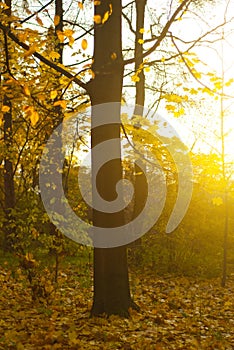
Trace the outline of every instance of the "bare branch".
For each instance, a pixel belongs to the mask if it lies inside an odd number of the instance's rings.
[[[133,28],[131,21],[125,13],[123,12],[122,14],[124,19],[126,20],[129,26],[130,31],[135,35],[136,33],[134,29]]]
[[[21,25],[22,24],[26,22],[31,19],[31,18],[35,16],[40,12],[42,11],[48,6],[55,1],[53,0],[51,0],[51,1],[43,6],[37,11],[33,13],[29,16],[23,20],[20,21]]]
[[[153,46],[145,52],[144,51],[143,58],[145,58],[146,57],[156,50],[156,49],[161,43],[166,36],[171,26],[174,22],[181,11],[191,3],[191,0],[183,0],[182,2],[175,11],[164,27],[160,35],[157,39]],[[134,63],[136,58],[132,58],[124,61],[124,65]]]

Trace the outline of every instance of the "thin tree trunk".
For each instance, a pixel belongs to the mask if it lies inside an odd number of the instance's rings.
[[[136,0],[136,25],[135,48],[135,70],[136,72],[139,68],[143,67],[143,45],[140,43],[143,38],[144,23],[145,13],[146,0]],[[144,69],[141,69],[140,73],[138,74],[139,80],[136,84],[136,96],[135,101],[136,105],[135,114],[139,115],[143,115],[142,114],[143,111],[141,107],[144,107],[145,99],[145,80]]]
[[[227,276],[227,266],[228,244],[229,222],[228,199],[228,182],[226,170],[225,142],[225,114],[224,97],[225,93],[224,88],[225,75],[224,58],[224,49],[223,44],[225,37],[224,29],[222,29],[221,53],[221,59],[222,81],[222,85],[220,103],[220,113],[221,123],[220,127],[221,137],[221,149],[222,171],[222,178],[225,185],[224,200],[224,204],[223,202],[225,212],[224,217],[224,223],[223,246],[223,258],[222,275],[221,286],[225,288]]]
[[[143,39],[143,35],[145,12],[146,0],[136,0],[136,25],[135,48],[135,59],[136,57],[135,65],[135,69],[136,73],[139,68],[142,68],[138,76],[140,80],[136,84],[136,88],[135,107],[134,114],[142,116],[145,102],[145,78],[143,66],[143,46],[140,41]],[[147,190],[147,186],[145,177],[144,172],[147,169],[141,169],[135,162],[134,169],[134,200],[133,215],[133,219],[137,217],[140,213],[145,202],[146,198]],[[129,246],[132,247],[137,246],[141,244],[141,237],[134,242]],[[133,136],[133,143],[134,141],[134,134]]]
[[[63,31],[63,0],[56,0],[55,3],[55,15],[59,17],[59,20],[55,27],[55,43],[56,43],[55,47],[55,51],[59,53],[60,56],[58,60],[59,63],[63,63],[63,43],[60,43],[60,42],[57,36],[57,31]]]
[[[3,99],[3,105],[8,107],[9,109],[3,116],[3,122],[4,142],[5,146],[4,167],[4,196],[5,194],[4,206],[6,218],[6,222],[4,226],[4,247],[3,247],[5,251],[13,249],[13,237],[10,237],[13,232],[13,218],[12,211],[15,206],[15,195],[14,178],[13,165],[10,152],[12,151],[12,104],[10,99],[7,95],[8,92],[7,89]],[[7,37],[5,34],[5,48],[6,66],[9,71],[10,68],[10,58]],[[9,18],[11,15],[11,0],[6,0],[5,2],[8,7],[4,12]],[[4,83],[4,77],[3,79],[3,85]]]
[[[55,16],[59,18],[58,24],[55,27],[55,51],[59,53],[60,56],[57,60],[58,63],[63,64],[63,44],[58,40],[57,31],[63,31],[63,0],[55,0]],[[53,246],[52,253],[54,253],[55,259],[55,283],[59,282],[58,281],[59,259],[60,261],[59,254],[59,250],[61,243],[59,238],[60,234],[58,230],[55,225],[51,221],[50,226],[50,232],[52,236],[53,234],[54,240]],[[54,125],[54,129],[62,122],[63,118],[62,110],[60,106],[55,106],[56,117]],[[62,143],[57,139],[57,148],[53,151],[55,152],[53,156],[54,159],[53,164],[57,168],[56,162],[57,164],[57,151],[62,152]],[[55,199],[57,196],[57,184],[55,183],[54,189],[55,195],[54,193]],[[63,211],[59,209],[60,215],[63,215]],[[62,199],[57,198],[58,202]]]
[[[222,277],[221,286],[224,287],[225,287],[227,278],[227,264],[228,246],[228,233],[229,227],[228,223],[229,219],[228,204],[228,193],[226,188],[225,190],[224,204],[225,210],[225,214],[224,221],[225,219],[224,226],[224,230],[223,249],[223,264]]]

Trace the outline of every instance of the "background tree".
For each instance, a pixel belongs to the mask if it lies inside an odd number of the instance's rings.
[[[12,230],[14,226],[13,211],[15,204],[15,194],[14,175],[12,157],[13,136],[12,125],[12,110],[11,95],[6,82],[11,73],[9,62],[10,58],[10,53],[8,39],[6,34],[3,34],[3,37],[5,49],[5,73],[2,78],[2,83],[5,88],[5,92],[3,98],[3,107],[2,105],[3,119],[4,146],[4,198],[4,210],[6,218],[5,222],[5,226],[4,249],[8,250],[12,249],[12,243],[10,237]],[[5,15],[10,18],[11,16],[11,1],[6,1],[6,7],[4,11]],[[10,26],[10,21],[7,25]]]

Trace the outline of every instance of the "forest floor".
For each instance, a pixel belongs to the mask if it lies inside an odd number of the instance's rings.
[[[199,280],[168,276],[166,278],[154,276],[145,273],[136,277],[136,273],[131,275],[131,286],[135,302],[141,307],[140,313],[131,309],[129,319],[122,319],[116,316],[95,318],[90,318],[89,313],[92,303],[92,291],[90,285],[91,273],[89,269],[89,282],[85,282],[86,276],[81,274],[79,269],[73,265],[68,265],[60,270],[56,290],[50,282],[45,270],[45,275],[40,282],[45,284],[42,289],[34,290],[41,299],[32,301],[32,291],[29,287],[25,275],[19,267],[12,277],[12,270],[5,264],[0,269],[0,349],[32,350],[45,349],[95,349],[99,350],[106,349],[166,350],[175,349],[234,349],[234,281],[229,280],[225,288],[220,288],[220,280]]]

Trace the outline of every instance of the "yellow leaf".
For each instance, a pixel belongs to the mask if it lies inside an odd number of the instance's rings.
[[[51,99],[55,99],[56,98],[58,93],[57,94],[57,90],[54,90],[50,92],[50,97]]]
[[[181,107],[178,111],[179,115],[184,115],[185,113],[185,111],[183,107]]]
[[[112,15],[113,10],[112,5],[113,4],[109,4],[109,10],[110,8],[109,15]]]
[[[105,24],[103,23],[107,22],[108,19],[110,15],[109,11],[105,12],[105,13],[102,20],[102,24]]]
[[[67,102],[64,100],[58,100],[60,101],[56,101],[54,104],[54,106],[59,106],[64,109],[66,108]]]
[[[33,237],[34,239],[35,237],[35,239],[39,237],[39,232],[34,228],[32,228],[31,233]]]
[[[168,111],[173,111],[177,108],[175,106],[171,105],[166,104],[168,105],[165,106]]]
[[[232,83],[233,85],[234,79],[232,78],[228,80],[225,84],[225,86],[230,86]]]
[[[100,24],[102,22],[101,17],[100,15],[94,15],[93,19],[96,24]]]
[[[221,89],[223,84],[221,84],[223,83],[218,81],[214,83],[215,88],[219,90]]]
[[[71,35],[69,38],[69,46],[72,46],[75,40]]]
[[[139,39],[138,42],[138,43],[142,45],[144,42],[144,40],[143,39]]]
[[[205,87],[203,89],[202,87],[202,92],[209,94],[211,96],[215,95],[213,93],[209,88]]]
[[[95,0],[94,2],[94,6],[99,6],[101,3],[101,1]]]
[[[194,58],[191,60],[195,63],[200,63],[200,60],[198,58]]]
[[[5,113],[9,112],[10,111],[10,107],[5,105],[3,105],[1,111]]]
[[[63,32],[59,30],[57,30],[56,33],[60,42],[64,42],[64,39],[65,37]]]
[[[192,88],[190,90],[190,94],[194,94],[194,95],[198,94],[198,91],[196,89]]]
[[[63,34],[68,37],[72,36],[74,33],[74,31],[70,29],[65,29],[67,30],[64,30]]]
[[[59,15],[55,15],[54,18],[54,25],[57,26],[60,22],[60,16]]]
[[[175,118],[176,116],[176,118],[179,117],[185,113],[184,108],[180,108],[179,110],[173,112]]]
[[[133,82],[139,82],[140,80],[140,79],[136,74],[132,76],[131,79]]]
[[[83,3],[79,1],[78,2],[78,6],[82,11],[83,9]]]
[[[81,43],[81,46],[83,50],[86,50],[88,45],[88,43],[86,39],[83,39]]]
[[[145,29],[144,28],[140,28],[139,33],[143,34],[145,31]]]
[[[49,53],[49,57],[53,59],[59,59],[60,58],[60,54],[58,52],[52,51]]]
[[[30,96],[30,92],[28,87],[26,84],[23,88],[24,93],[26,96]]]
[[[193,70],[193,75],[198,79],[200,79],[202,76],[200,72]]]
[[[38,121],[39,120],[39,116],[37,112],[35,110],[31,113],[30,117],[31,125],[34,127]]]
[[[25,256],[25,259],[29,261],[32,260],[33,260],[33,255],[34,254],[27,252]]]

